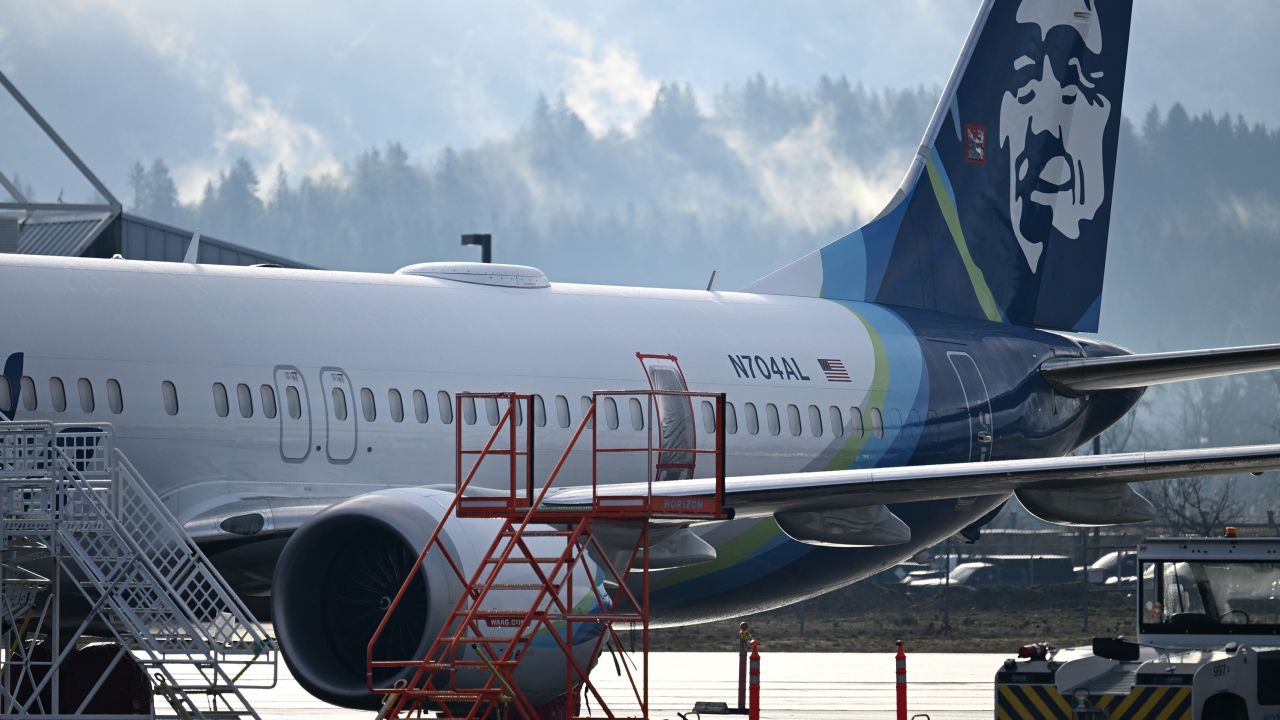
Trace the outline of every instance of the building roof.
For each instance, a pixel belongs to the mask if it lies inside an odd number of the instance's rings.
[[[24,254],[79,257],[88,254],[105,258],[117,253],[130,259],[182,262],[193,235],[192,232],[128,213],[106,210],[46,213],[38,212],[20,222],[17,252]],[[235,265],[271,264],[295,268],[314,268],[309,265],[201,234],[198,258],[199,263]],[[105,236],[104,242],[89,252],[96,241]]]
[[[81,256],[112,220],[115,213],[107,211],[92,213],[78,213],[62,215],[34,216],[20,223],[18,253],[60,256]]]

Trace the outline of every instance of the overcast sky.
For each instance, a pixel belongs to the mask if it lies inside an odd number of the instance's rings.
[[[477,0],[466,3],[301,0],[192,2],[101,0],[0,0],[0,66],[126,203],[128,167],[137,159],[166,158],[187,200],[196,195],[206,179],[243,154],[269,178],[280,164],[294,177],[325,172],[369,146],[398,139],[417,162],[432,162],[443,146],[461,148],[508,135],[526,118],[538,94],[562,95],[596,133],[626,127],[648,108],[659,81],[689,83],[708,111],[717,89],[759,73],[786,86],[809,90],[822,74],[847,76],[870,87],[939,86],[945,81],[978,5],[977,0],[829,0],[660,2],[632,0],[577,0],[552,4],[528,0]],[[1139,119],[1149,106],[1182,101],[1190,112],[1241,113],[1249,120],[1280,127],[1280,3],[1257,0],[1136,0],[1124,110]],[[0,169],[29,179],[47,200],[63,189],[66,201],[84,200],[89,192],[62,169],[55,175],[48,154],[5,97],[0,103]]]

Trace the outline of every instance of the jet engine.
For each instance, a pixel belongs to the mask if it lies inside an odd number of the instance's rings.
[[[337,503],[308,520],[293,534],[280,555],[273,582],[273,621],[283,655],[296,680],[314,696],[330,703],[358,709],[375,709],[380,699],[366,687],[366,647],[423,548],[449,507],[453,494],[426,488],[403,488],[365,494]],[[462,595],[463,585],[439,551],[430,551],[374,649],[374,659],[410,661],[423,659]],[[534,641],[516,671],[521,688],[535,704],[564,694],[566,662],[555,643]],[[500,520],[451,517],[442,530],[443,545],[468,578],[480,566],[501,525]],[[537,593],[527,587],[534,579],[527,564],[505,568],[502,583],[524,584],[524,590],[492,590],[483,607],[506,610],[527,609]],[[558,555],[564,548],[564,538],[528,537],[526,541],[539,556]],[[595,646],[585,632],[575,636],[575,656],[586,666],[596,659],[590,656]],[[405,670],[388,669],[374,676],[376,686],[391,686]],[[572,585],[590,598],[588,569],[580,567]],[[510,637],[511,629],[491,629],[493,636]],[[459,685],[468,681],[459,670]]]

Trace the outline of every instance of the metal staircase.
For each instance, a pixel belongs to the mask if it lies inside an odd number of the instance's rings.
[[[275,686],[277,653],[274,643],[115,444],[110,424],[57,425],[49,423],[1,422],[0,437],[0,626],[4,664],[0,676],[0,717],[76,717],[86,712],[109,681],[107,671],[135,662],[144,672],[158,700],[154,718],[260,718],[241,693],[243,688]],[[111,660],[88,675],[73,661],[91,638],[114,640],[118,645]]]
[[[456,417],[462,417],[462,401],[499,400],[507,405],[483,449],[467,449],[458,423],[457,491],[452,506],[434,532],[367,647],[369,689],[386,697],[381,718],[420,718],[434,712],[440,717],[493,718],[582,717],[584,699],[607,718],[648,718],[649,547],[651,521],[658,517],[670,522],[705,522],[723,519],[724,459],[724,394],[681,391],[597,391],[574,435],[544,483],[535,483],[533,396],[513,393],[458,393]],[[463,588],[437,636],[423,657],[403,660],[375,659],[375,646],[425,559],[432,553],[442,556]],[[654,501],[651,491],[631,497],[595,493],[599,483],[614,481],[654,481],[662,478],[675,454],[691,472],[698,457],[714,462],[715,493],[673,511]],[[629,698],[606,698],[590,682],[590,669],[607,641],[617,651],[625,647],[613,627],[619,623],[639,631],[643,656],[638,667],[623,663],[633,695]],[[597,428],[597,407],[616,398],[646,402],[649,433],[630,445],[606,447]],[[593,496],[583,508],[553,508],[543,504],[549,491],[570,481],[559,477],[579,440],[589,429]],[[476,568],[466,570],[444,540],[440,530],[455,518],[497,518],[503,522]],[[679,448],[655,435],[653,428],[666,428],[673,403],[691,411],[694,397],[713,404],[716,422],[706,447],[698,447],[691,433]],[[533,663],[564,663],[555,706],[535,706],[520,685],[516,670],[527,657]],[[505,464],[506,493],[468,492],[486,459]],[[605,469],[605,457],[618,458],[624,453],[639,458],[628,474],[619,473],[616,461]],[[545,654],[537,658],[530,652],[537,644]]]

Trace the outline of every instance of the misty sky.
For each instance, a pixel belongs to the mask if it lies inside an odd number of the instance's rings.
[[[654,3],[631,0],[577,0],[560,3],[500,0],[454,3],[282,1],[267,3],[227,0],[221,2],[0,0],[0,65],[126,203],[126,172],[134,160],[163,157],[170,163],[185,199],[195,199],[206,180],[243,154],[269,179],[280,164],[295,178],[327,172],[368,146],[398,139],[417,162],[431,163],[444,146],[463,148],[509,135],[527,117],[538,94],[562,95],[595,133],[626,128],[648,108],[660,81],[689,83],[707,112],[720,87],[740,84],[757,72],[783,85],[808,90],[823,73],[844,76],[872,87],[941,86],[948,74],[979,2],[973,0],[741,2]],[[1127,115],[1140,117],[1152,103],[1183,102],[1191,112],[1241,113],[1249,120],[1280,126],[1280,52],[1272,45],[1280,27],[1280,4],[1250,0],[1207,3],[1188,0],[1136,0],[1125,103]],[[67,201],[86,200],[90,192],[62,167],[55,173],[46,150],[5,99],[0,104],[0,169],[22,175],[47,200],[62,190]]]

